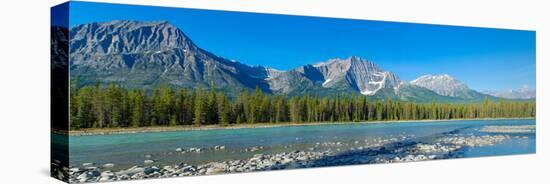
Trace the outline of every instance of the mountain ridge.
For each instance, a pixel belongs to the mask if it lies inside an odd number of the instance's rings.
[[[463,97],[437,93],[425,86],[417,85],[412,85],[400,79],[396,74],[384,70],[373,62],[353,55],[344,59],[336,58],[315,64],[308,64],[287,71],[283,71],[264,66],[252,66],[218,56],[200,48],[180,29],[166,21],[145,22],[139,21],[116,20],[108,22],[84,24],[75,26],[69,30],[70,40],[70,69],[71,77],[79,76],[84,84],[92,84],[98,81],[105,83],[122,83],[128,87],[141,88],[149,88],[160,83],[167,83],[174,86],[185,87],[207,86],[213,81],[217,88],[236,92],[258,88],[267,93],[273,94],[292,95],[313,94],[328,95],[332,93],[355,93],[381,99],[390,98],[415,101],[419,100],[438,99],[452,101],[458,101]],[[477,100],[478,96],[461,100]]]
[[[483,93],[494,96],[504,98],[510,99],[525,100],[536,99],[536,90],[531,89],[526,86],[524,86],[519,89],[514,89],[502,91],[483,91]]]

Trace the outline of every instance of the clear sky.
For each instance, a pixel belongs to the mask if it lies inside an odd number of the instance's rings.
[[[376,63],[384,69],[395,73],[403,79],[409,81],[425,74],[449,74],[462,81],[477,90],[498,90],[517,89],[525,85],[535,88],[535,31],[526,31],[448,26],[359,20],[235,12],[159,7],[118,5],[82,2],[72,2],[70,6],[70,26],[87,23],[117,20],[132,20],[151,21],[166,20],[178,27],[200,47],[222,57],[233,59],[246,64],[269,66],[282,70],[287,70],[306,64],[313,64],[333,58],[346,58],[353,55],[363,57]]]

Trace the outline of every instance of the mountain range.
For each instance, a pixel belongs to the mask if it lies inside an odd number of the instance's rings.
[[[513,90],[497,91],[484,91],[485,94],[487,94],[498,97],[510,99],[524,99],[522,100],[528,99],[532,99],[536,98],[536,90],[532,89],[531,89],[527,86],[523,86],[522,88]]]
[[[491,95],[481,93],[471,89],[467,85],[448,75],[424,75],[410,82],[401,80],[396,74],[384,70],[373,62],[360,57],[336,58],[321,63],[304,65],[287,71],[281,71],[265,66],[252,66],[217,56],[199,47],[186,35],[180,29],[166,21],[148,22],[121,20],[108,22],[84,24],[73,27],[67,31],[70,37],[69,46],[69,63],[70,75],[72,79],[79,78],[80,85],[90,85],[99,81],[104,84],[113,83],[118,83],[131,88],[150,88],[161,83],[165,83],[173,86],[191,88],[198,86],[207,87],[212,81],[218,89],[227,91],[231,94],[237,94],[243,90],[251,90],[258,88],[269,94],[298,95],[306,94],[323,95],[332,95],[336,93],[353,93],[379,99],[397,99],[409,101],[477,101],[487,98],[498,98]]]

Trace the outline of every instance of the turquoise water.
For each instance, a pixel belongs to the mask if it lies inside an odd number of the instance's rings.
[[[292,126],[268,128],[229,129],[215,130],[165,132],[82,136],[73,136],[69,137],[70,165],[77,167],[90,162],[99,164],[114,163],[118,169],[122,169],[137,165],[143,165],[143,161],[150,159],[161,165],[181,163],[196,164],[201,164],[209,162],[248,158],[255,154],[311,149],[320,143],[341,143],[341,145],[322,147],[316,148],[316,151],[331,150],[345,150],[352,147],[356,144],[383,139],[393,139],[399,141],[406,141],[415,140],[428,141],[449,132],[459,135],[490,135],[503,133],[485,133],[477,131],[482,127],[488,125],[534,125],[536,120],[470,120],[466,121],[420,122],[394,123],[325,125],[305,126]],[[535,153],[536,133],[509,133],[513,138],[496,145],[490,146],[467,148],[460,150],[460,157],[472,157],[500,155]],[[176,148],[194,148],[207,148],[204,152],[183,154],[175,152]],[[244,150],[262,145],[263,149],[253,152]],[[210,149],[218,145],[222,145],[227,148],[223,150],[216,150]]]

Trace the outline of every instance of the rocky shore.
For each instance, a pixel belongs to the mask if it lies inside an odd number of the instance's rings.
[[[189,176],[259,171],[295,168],[304,168],[324,166],[357,164],[374,163],[387,163],[429,160],[460,157],[454,153],[466,147],[488,146],[498,144],[512,137],[506,135],[478,136],[448,135],[429,142],[414,141],[411,137],[403,136],[388,138],[379,138],[348,142],[320,142],[313,144],[309,149],[269,154],[256,154],[247,159],[240,159],[217,162],[212,162],[200,165],[192,165],[184,163],[169,165],[159,165],[150,159],[144,161],[144,165],[116,171],[110,170],[115,164],[105,164],[98,166],[93,163],[86,163],[79,167],[68,168],[69,183],[117,181],[152,178],[160,178],[180,176]],[[175,152],[188,153],[200,153],[206,150],[215,151],[225,150],[226,146],[220,145],[212,148],[176,148]],[[258,147],[244,148],[244,152],[261,152],[266,147]]]
[[[312,161],[319,159],[330,154],[329,152],[314,152],[296,151],[294,152],[286,152],[275,154],[255,154],[252,158],[243,160],[234,160],[222,162],[212,162],[207,164],[195,166],[182,163],[183,164],[167,165],[162,167],[156,166],[146,166],[144,167],[136,166],[123,170],[115,172],[108,170],[103,171],[100,167],[71,168],[68,172],[70,176],[69,183],[96,182],[102,182],[154,178],[160,178],[180,176],[211,175],[209,174],[231,173],[246,172],[268,170],[273,170],[287,168],[296,168],[313,167]]]

